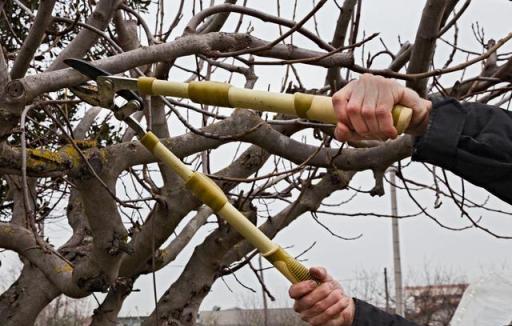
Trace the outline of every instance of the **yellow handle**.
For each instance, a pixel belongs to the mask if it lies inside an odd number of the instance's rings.
[[[303,281],[309,280],[313,280],[313,279],[309,272],[309,269],[293,257],[288,254],[284,249],[280,247],[276,247],[272,252],[262,255],[271,263],[293,284]]]
[[[259,110],[292,115],[311,120],[332,124],[336,124],[337,120],[333,107],[331,97],[300,93],[286,94],[262,91],[234,87],[229,84],[209,81],[185,83],[167,81],[146,77],[140,77],[137,81],[137,86],[140,92],[144,94],[188,98],[197,103],[209,105]],[[407,129],[412,117],[412,109],[397,104],[392,110],[393,121],[399,135]]]
[[[225,195],[219,187],[211,179],[204,175],[191,169],[186,165],[167,148],[166,148],[152,132],[147,132],[140,140],[143,145],[157,158],[173,169],[185,182],[186,187],[205,204],[212,208],[214,212],[225,220],[265,257],[288,279],[293,283],[296,283],[303,280],[311,279],[308,269],[290,255],[283,249],[273,242],[257,227],[253,224],[238,210],[230,203]]]

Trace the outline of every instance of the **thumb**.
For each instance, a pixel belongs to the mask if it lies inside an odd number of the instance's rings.
[[[326,282],[331,280],[331,278],[329,274],[327,272],[325,268],[321,267],[311,267],[310,269],[310,273],[312,277],[316,280],[320,282]]]

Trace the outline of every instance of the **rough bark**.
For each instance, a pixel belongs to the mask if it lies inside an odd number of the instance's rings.
[[[52,21],[52,13],[56,0],[44,0],[40,1],[36,17],[22,46],[17,55],[10,73],[12,79],[20,78],[24,76],[28,69],[31,61],[41,42],[46,32],[46,30]]]
[[[428,71],[435,51],[435,44],[438,36],[447,2],[443,0],[428,0],[424,7],[420,23],[418,27],[414,44],[412,51],[407,73],[419,73]],[[424,78],[413,81],[409,81],[406,83],[407,87],[414,89],[419,95],[424,97],[426,94],[428,79]]]
[[[58,70],[66,67],[62,60],[69,58],[82,58],[85,53],[97,42],[98,34],[88,29],[83,28],[73,40],[58,56],[49,67],[48,71]],[[106,29],[113,16],[115,11],[122,2],[122,0],[101,0],[96,3],[95,9],[92,14],[88,17],[87,24],[96,28],[102,31]]]
[[[55,298],[61,293],[45,276],[38,268],[28,263],[23,268],[20,276],[16,282],[11,285],[9,289],[0,295],[0,324],[7,326],[33,325],[40,311],[50,303]]]
[[[354,9],[357,3],[357,0],[345,0],[338,16],[331,44],[334,48],[338,48],[344,45],[347,34],[347,32],[352,15]],[[332,67],[327,70],[326,82],[331,88],[331,90],[336,90],[340,88],[345,84],[341,76],[339,67]]]

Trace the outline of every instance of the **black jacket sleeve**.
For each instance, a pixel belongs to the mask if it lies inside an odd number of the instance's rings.
[[[360,300],[354,298],[355,304],[355,315],[354,320],[352,326],[418,326],[418,324],[408,321],[401,317],[397,315],[393,315],[385,312],[379,309],[372,305]]]
[[[450,98],[433,99],[433,105],[426,133],[416,139],[412,157],[413,160],[430,163],[447,169],[474,184],[483,187],[501,199],[512,204],[512,112],[488,105],[476,103],[462,103]]]
[[[512,113],[496,107],[477,103],[462,103],[450,98],[439,98],[433,100],[433,105],[426,133],[416,139],[413,151],[412,160],[430,163],[447,169],[474,184],[482,187],[508,203],[512,204]],[[399,316],[389,314],[361,300],[355,299],[356,311],[353,326],[417,326],[417,324],[406,320]]]

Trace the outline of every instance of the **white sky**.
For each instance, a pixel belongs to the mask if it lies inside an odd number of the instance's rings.
[[[312,220],[311,215],[305,214],[277,236],[275,241],[285,247],[292,246],[290,252],[297,255],[316,241],[315,247],[306,254],[307,265],[323,265],[347,288],[355,287],[363,274],[374,282],[382,283],[382,270],[387,267],[391,276],[392,261],[390,220],[371,217],[346,218],[331,216],[321,216],[322,222],[330,226],[332,230],[344,236],[364,235],[359,239],[350,242],[333,237]],[[491,271],[512,273],[511,258],[512,240],[500,240],[474,229],[457,232],[443,229],[423,215],[400,221],[403,266],[406,284],[426,283],[427,279],[424,272],[446,271],[455,278],[472,280]],[[397,37],[412,43],[425,1],[399,0],[388,1],[364,0],[361,23],[367,35],[378,31],[390,50],[396,52],[399,48]],[[508,33],[509,18],[512,13],[511,3],[504,0],[475,0],[459,22],[459,47],[480,51],[471,31],[471,24],[477,21],[485,27],[485,36],[499,39]],[[202,309],[210,309],[215,305],[225,308],[236,306],[261,306],[261,293],[254,294],[238,285],[229,275],[225,279],[232,291],[221,281],[216,282],[211,292],[202,305]],[[126,301],[122,311],[123,315],[148,314],[154,307],[152,296],[152,285],[150,277],[140,277],[135,286],[141,292],[134,292]],[[160,296],[178,276],[181,269],[187,261],[194,247],[207,234],[207,230],[203,230],[177,260],[157,273],[158,292]],[[338,208],[330,207],[325,209],[349,212],[390,212],[389,195],[379,198],[373,198],[366,194],[359,194],[353,201]],[[265,276],[270,290],[277,298],[276,306],[288,306],[292,303],[287,299],[288,282],[274,270],[267,270]],[[474,215],[482,217],[482,223],[502,235],[512,235],[512,220],[509,216],[477,211]],[[319,31],[325,40],[331,39],[338,12],[331,0],[317,15]],[[257,67],[256,72],[259,78],[255,88],[279,90],[283,68]],[[431,211],[450,227],[468,225],[449,199],[444,199],[440,209]],[[307,87],[322,87],[325,75],[324,69],[298,65],[301,78]],[[277,27],[252,20],[253,34],[270,41],[277,36]],[[3,264],[0,268],[0,279],[6,278],[13,279],[11,271],[17,260],[13,255],[1,254]],[[212,158],[212,171],[222,167],[226,158],[233,155],[233,148],[226,147],[214,152]],[[413,163],[404,172],[406,176],[432,183],[421,164]],[[418,212],[404,191],[398,191],[399,213],[404,214]],[[371,173],[363,172],[356,176],[351,185],[356,188],[371,189],[373,180]],[[275,14],[276,10],[274,1],[249,0],[247,5]],[[250,271],[244,269],[236,274],[244,283],[258,290],[258,283]],[[466,191],[472,199],[478,202],[484,201],[488,194],[482,190],[467,184]],[[49,226],[49,234],[53,234],[56,242],[62,241],[65,227],[60,223]],[[423,205],[432,209],[434,198],[433,193],[424,191],[417,195]],[[297,13],[298,20],[312,8],[312,1],[300,1]],[[335,203],[351,197],[352,192],[343,191],[336,193],[325,202]],[[282,15],[291,19],[293,1],[283,0],[281,6]],[[442,65],[449,50],[445,45],[439,45],[439,52],[435,59],[436,64]],[[511,211],[510,206],[494,198],[489,202],[492,207]],[[172,18],[178,1],[168,1],[166,12]],[[224,30],[230,31],[239,18],[233,14]],[[173,69],[171,79],[183,80],[188,76]],[[315,48],[312,44],[294,35],[297,45]],[[383,68],[390,60],[382,56],[375,64],[375,68]],[[374,53],[381,49],[380,42],[376,39],[369,45]],[[185,11],[185,16],[177,30],[181,31],[190,17],[189,11]],[[184,130],[172,123],[172,133],[177,134]],[[460,180],[452,175],[450,180],[458,187]],[[454,63],[465,61],[465,56],[456,56]],[[475,68],[467,71],[467,76],[472,76],[479,70]],[[444,37],[451,40],[453,33],[448,32]],[[233,82],[241,84],[243,80],[236,78]],[[189,59],[183,59],[182,64],[190,63]],[[280,207],[273,207],[275,213]]]

